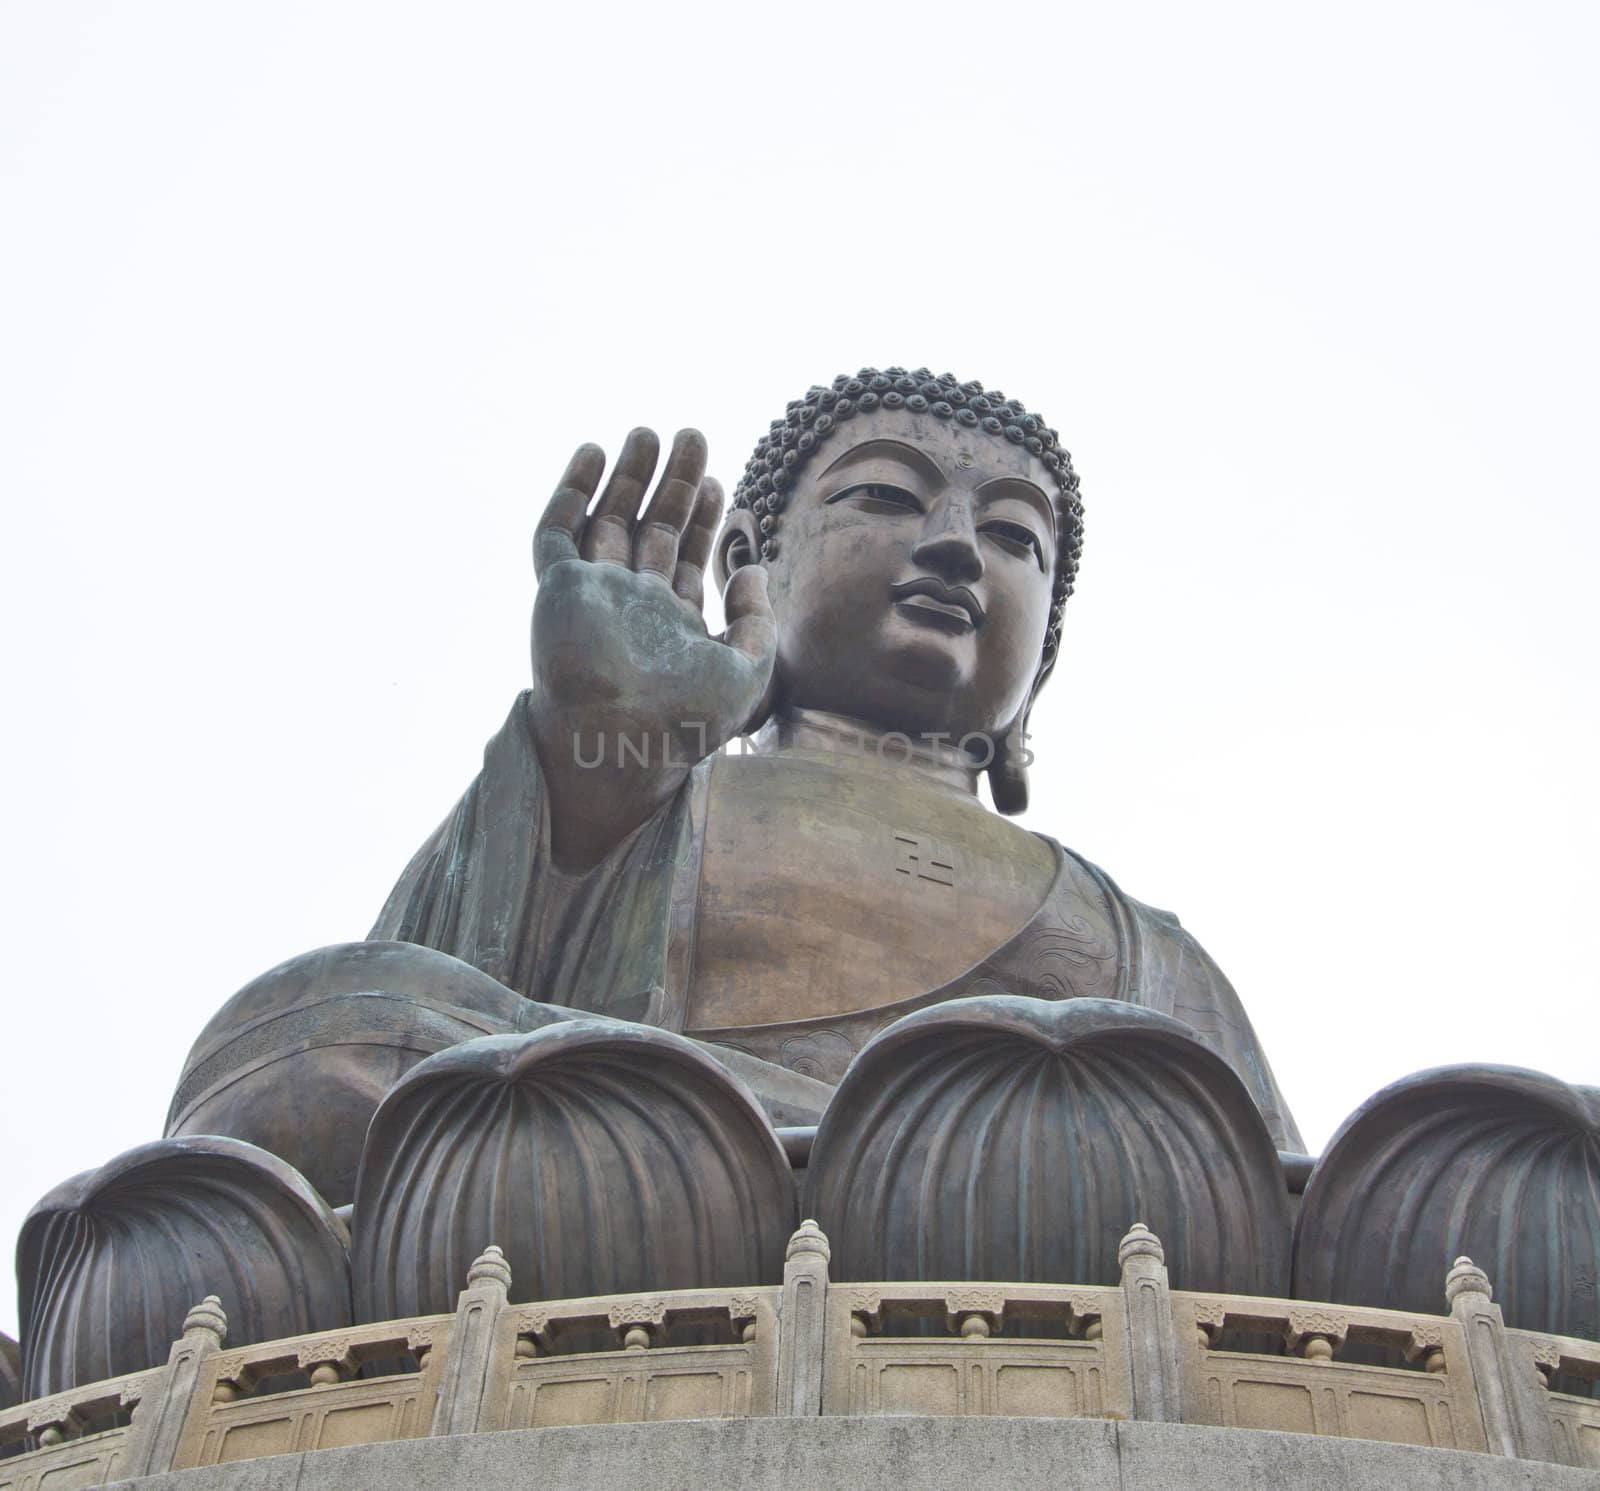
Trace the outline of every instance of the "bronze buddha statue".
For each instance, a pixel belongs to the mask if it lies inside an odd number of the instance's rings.
[[[660,469],[656,435],[633,430],[609,475],[597,447],[576,451],[537,528],[531,676],[465,793],[404,872],[367,939],[291,958],[228,999],[193,1047],[160,1139],[60,1185],[31,1214],[19,1246],[30,1396],[156,1362],[194,1295],[218,1285],[249,1340],[447,1311],[472,1258],[504,1240],[522,1300],[774,1282],[795,1220],[810,1214],[836,1239],[835,1279],[1115,1281],[1131,1223],[1157,1223],[1177,1288],[1428,1310],[1440,1261],[1465,1251],[1493,1260],[1527,1329],[1593,1331],[1594,1197],[1581,1186],[1600,1152],[1600,1096],[1509,1068],[1461,1067],[1422,1073],[1379,1094],[1350,1119],[1313,1170],[1235,991],[1174,916],[1142,905],[1072,850],[1008,821],[1027,804],[1029,710],[1055,663],[1082,542],[1077,477],[1054,432],[1014,400],[952,378],[892,368],[843,376],[795,401],[755,449],[727,516],[699,434],[680,432]],[[727,629],[711,636],[701,613],[705,570],[722,586]],[[1571,1223],[1547,1223],[1575,1195]]]
[[[1082,542],[1078,480],[1054,433],[1013,399],[925,371],[863,369],[792,403],[752,456],[727,518],[698,433],[678,435],[648,497],[660,447],[650,430],[631,432],[602,490],[603,452],[589,444],[577,450],[537,530],[532,683],[486,751],[484,770],[402,876],[370,936],[439,948],[534,1000],[662,1026],[831,1086],[872,1033],[917,1007],[976,992],[1125,999],[1179,1017],[1231,1063],[1255,1099],[1281,1149],[1299,1149],[1299,1138],[1234,990],[1177,919],[1127,898],[1103,872],[1058,844],[1006,821],[1027,804],[1028,710],[1053,665]],[[700,608],[708,564],[724,588],[727,632],[709,636]],[[986,772],[999,815],[981,804],[977,784]]]

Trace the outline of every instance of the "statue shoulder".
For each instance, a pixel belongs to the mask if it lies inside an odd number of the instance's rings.
[[[1061,849],[1063,858],[1099,887],[1121,929],[1125,960],[1126,999],[1170,1015],[1190,1026],[1209,1047],[1225,1058],[1246,1083],[1279,1147],[1299,1152],[1303,1145],[1242,1002],[1217,963],[1173,912],[1148,905],[1130,896],[1104,871],[1072,850]]]
[[[1174,912],[1147,904],[1128,894],[1109,873],[1080,853],[1052,840],[1063,865],[1059,879],[1063,892],[1081,897],[1094,892],[1103,900],[1123,950],[1125,998],[1203,1026],[1214,1023],[1203,1014],[1221,1003],[1235,1003],[1237,998],[1215,961]]]
[[[1123,914],[1138,921],[1142,928],[1146,927],[1193,941],[1192,935],[1183,927],[1176,913],[1147,904],[1128,894],[1114,878],[1100,866],[1081,853],[1044,834],[1036,835],[1055,849],[1064,862],[1065,872],[1078,882],[1093,884]]]

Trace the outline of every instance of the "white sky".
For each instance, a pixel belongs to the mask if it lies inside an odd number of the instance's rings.
[[[931,363],[1016,393],[1062,429],[1084,478],[1089,542],[1060,667],[1036,715],[1035,825],[1090,855],[1137,897],[1178,911],[1239,987],[1312,1148],[1385,1082],[1432,1064],[1495,1059],[1600,1084],[1593,941],[1600,715],[1595,683],[1600,284],[1600,11],[1552,4],[750,7],[36,4],[0,8],[0,488],[5,500],[4,934],[1,1247],[51,1185],[158,1133],[188,1043],[231,991],[286,955],[363,935],[407,858],[459,793],[525,674],[532,524],[573,443],[698,423],[730,487],[758,433],[805,386],[867,362]],[[16,1331],[10,1279],[0,1283],[0,1328]]]

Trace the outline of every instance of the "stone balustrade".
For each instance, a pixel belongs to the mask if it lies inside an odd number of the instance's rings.
[[[495,1247],[475,1261],[454,1314],[394,1321],[230,1349],[214,1298],[192,1311],[166,1365],[0,1412],[0,1491],[64,1491],[162,1471],[319,1449],[507,1429],[778,1416],[906,1414],[1149,1420],[1385,1441],[1600,1468],[1600,1400],[1582,1393],[1600,1379],[1600,1344],[1506,1328],[1482,1272],[1460,1259],[1446,1280],[1449,1315],[1427,1316],[1364,1307],[1170,1291],[1160,1241],[1139,1225],[1122,1241],[1120,1285],[1100,1287],[992,1283],[830,1283],[828,1239],[810,1222],[790,1239],[783,1284],[512,1304],[510,1270]]]

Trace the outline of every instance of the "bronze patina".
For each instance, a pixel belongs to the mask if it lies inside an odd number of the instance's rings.
[[[798,399],[755,451],[727,520],[697,432],[678,434],[659,473],[657,436],[633,430],[603,485],[604,455],[590,444],[575,453],[537,529],[531,684],[486,752],[484,771],[404,874],[370,935],[433,946],[473,964],[532,999],[659,1024],[833,1085],[871,1034],[914,1009],[971,992],[1124,999],[1183,1019],[1239,1072],[1282,1149],[1300,1140],[1235,991],[1177,919],[1132,900],[1092,863],[986,809],[978,794],[984,774],[1002,811],[1019,812],[1027,798],[1027,712],[1054,659],[1082,542],[1078,480],[1054,433],[1014,401],[925,371],[864,369]],[[707,566],[722,585],[728,630],[711,636],[701,613]],[[718,750],[743,735],[749,755]]]
[[[794,1222],[809,1213],[834,1237],[838,1280],[1112,1284],[1164,1237],[1177,1289],[1321,1301],[1285,1337],[1328,1359],[1345,1336],[1328,1300],[1421,1311],[1448,1260],[1466,1253],[1494,1271],[1519,1326],[1593,1333],[1600,1142],[1595,1093],[1491,1066],[1442,1069],[1396,1083],[1354,1115],[1313,1169],[1236,993],[1193,937],[1070,849],[1011,820],[1028,802],[1030,709],[1057,662],[1083,539],[1078,477],[1055,432],[1015,400],[947,376],[892,368],[842,376],[794,401],[754,449],[727,515],[699,433],[629,433],[609,471],[597,446],[578,448],[537,526],[530,682],[488,744],[482,769],[400,877],[367,940],[302,953],[250,982],[223,1005],[191,1050],[161,1139],[58,1186],[35,1209],[20,1240],[21,1364],[0,1339],[0,1398],[48,1396],[155,1364],[178,1332],[197,1341],[225,1316],[242,1343],[450,1312],[461,1279],[511,1284],[519,1301],[777,1285],[794,1264]],[[629,1351],[669,1339],[664,1304],[638,1299],[589,1315],[567,1345],[620,1330]],[[343,1340],[333,1360],[291,1353],[316,1387],[362,1365]],[[960,1330],[996,1329],[1006,1311],[986,1284]],[[701,605],[708,571],[721,588],[727,629],[711,635]],[[527,1350],[559,1348],[543,1304],[528,1313]],[[1450,1276],[1488,1310],[1485,1280],[1462,1261]],[[1208,1347],[1230,1333],[1218,1305],[1200,1331]],[[250,1388],[243,1366],[218,1384],[222,1402]]]

